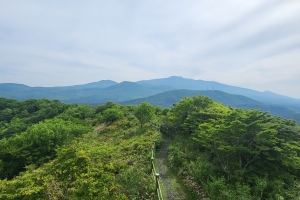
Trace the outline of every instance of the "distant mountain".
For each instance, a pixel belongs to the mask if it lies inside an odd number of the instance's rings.
[[[0,97],[11,98],[19,100],[24,100],[32,98],[37,99],[47,98],[50,99],[57,99],[63,102],[70,103],[83,103],[96,104],[103,103],[107,101],[122,101],[149,96],[165,91],[169,89],[168,87],[147,86],[143,86],[137,83],[126,81],[119,83],[112,81],[107,80],[83,85],[70,86],[62,87],[30,87],[25,85],[17,84],[9,83],[11,84],[0,84]]]
[[[215,90],[216,91],[200,90],[172,90],[144,98],[137,99],[121,102],[119,104],[126,105],[138,105],[142,102],[148,102],[153,105],[163,107],[167,107],[172,108],[173,104],[179,101],[185,97],[191,97],[199,95],[206,96],[212,99],[217,102],[221,103],[227,106],[235,107],[235,108],[258,109],[268,112],[273,115],[278,116],[289,119],[293,119],[297,121],[298,124],[300,124],[300,112],[297,110],[289,108],[283,106],[273,105],[266,104],[244,96],[238,95],[229,94],[224,92]]]
[[[257,106],[257,102],[261,102],[268,106],[274,105],[275,107],[279,105],[286,107],[292,110],[298,110],[300,113],[300,99],[292,98],[266,91],[267,92],[260,92],[244,88],[232,86],[210,81],[188,79],[176,76],[171,76],[173,77],[133,82],[126,81],[119,83],[109,80],[104,80],[87,84],[61,87],[31,87],[20,84],[8,83],[0,84],[0,97],[12,98],[19,100],[23,100],[31,98],[42,99],[40,98],[57,99],[63,102],[74,103],[88,103],[94,105],[108,101],[115,101],[119,102],[146,97],[168,91],[180,89],[193,90],[197,93],[206,91],[207,96],[210,93],[216,95],[216,90],[231,94],[239,95],[247,97],[257,101],[256,103],[246,101],[243,103],[245,107],[253,107]],[[233,102],[226,102],[224,98],[222,102],[226,105]],[[217,101],[217,96],[211,97]],[[176,101],[181,99],[178,96]],[[176,93],[176,94],[182,97],[185,95],[180,95]],[[193,93],[191,90],[189,94]],[[168,95],[172,95],[170,92]],[[221,97],[223,98],[225,94]]]
[[[149,96],[158,93],[159,91],[152,90],[151,88],[147,88],[133,82],[132,82],[125,81],[105,88],[100,89],[96,88],[89,88],[79,91],[82,93],[80,94],[75,97],[68,100],[70,102],[74,102],[81,103],[79,102],[92,103],[102,103],[108,101],[120,101],[129,100],[135,98],[139,98]]]
[[[146,91],[145,87],[144,87],[137,83],[126,81],[125,81],[115,85],[111,86],[104,89],[104,91],[111,92],[109,93],[119,96],[120,94],[124,94],[127,96],[131,96],[128,98],[131,98],[133,96],[142,96],[147,95],[150,93],[151,89],[147,90]],[[155,93],[155,91],[152,92]]]
[[[166,87],[167,86],[171,87],[175,89],[201,90],[217,90],[232,94],[236,94],[245,96],[256,100],[262,102],[270,104],[275,104],[289,106],[297,106],[300,110],[300,99],[297,99],[277,94],[268,91],[264,92],[261,92],[245,88],[237,87],[219,83],[218,82],[198,80],[188,79],[176,76],[171,76],[173,77],[165,78],[148,80],[138,81],[139,84],[146,86],[157,86],[161,85]]]
[[[297,121],[298,125],[300,125],[300,113],[297,113],[293,115],[292,118],[293,119]]]
[[[182,98],[187,97],[191,97],[199,95],[206,96],[216,101],[228,106],[234,106],[236,107],[240,105],[247,105],[260,106],[264,105],[264,104],[260,102],[244,96],[238,95],[229,94],[221,91],[217,91],[197,90],[186,90],[182,89],[180,90],[174,90],[165,92],[144,98],[136,99],[123,102],[121,102],[121,104],[126,105],[137,105],[144,101],[147,102],[151,103],[152,105],[164,107],[172,107],[174,103],[175,103],[181,100]]]
[[[68,86],[62,87],[60,88],[71,89],[69,88],[78,89],[95,88],[104,88],[112,86],[118,84],[117,82],[110,80],[100,80],[102,81],[94,82],[90,83],[81,85]]]
[[[8,83],[3,83],[1,84],[0,85],[0,94],[3,93],[7,93],[15,91],[16,93],[16,91],[20,91],[30,89],[30,87],[22,84]]]

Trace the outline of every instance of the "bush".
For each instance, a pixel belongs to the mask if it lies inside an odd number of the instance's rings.
[[[109,123],[113,123],[113,122],[118,120],[122,118],[124,116],[122,111],[116,107],[112,107],[114,108],[109,108],[104,111],[102,117],[102,122]]]

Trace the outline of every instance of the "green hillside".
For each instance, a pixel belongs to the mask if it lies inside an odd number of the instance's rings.
[[[6,83],[0,83],[0,97],[11,98],[19,100],[24,100],[33,98],[38,99],[46,98],[59,100],[63,102],[74,103],[87,103],[93,105],[106,102],[107,101],[115,101],[119,102],[146,97],[168,91],[180,89],[201,91],[213,90],[222,91],[226,93],[245,96],[254,100],[265,103],[269,105],[279,105],[297,110],[300,112],[300,100],[293,98],[273,93],[268,91],[262,92],[257,91],[245,88],[227,85],[211,81],[196,80],[173,76],[173,77],[140,81],[136,82],[130,82],[126,81],[119,83],[110,80],[106,80],[80,85],[57,87],[30,87],[22,84]],[[224,100],[221,102],[227,105],[228,103]]]
[[[164,153],[168,169],[174,172],[175,179],[187,188],[185,196],[196,198],[204,197],[212,199],[300,199],[300,127],[293,121],[280,118],[258,110],[238,109],[222,105],[205,96],[184,97],[171,108],[154,107],[145,102],[137,106],[123,106],[110,102],[94,107],[87,105],[66,104],[48,99],[19,101],[0,98],[0,199],[112,199],[157,199],[154,180],[150,173],[150,160],[153,141],[159,146],[162,140],[161,133],[165,137],[169,137],[168,150]],[[160,134],[152,124],[160,124]],[[164,193],[171,186],[162,186]]]
[[[225,105],[235,106],[236,107],[240,105],[253,105],[260,106],[264,105],[264,104],[258,101],[257,101],[244,96],[236,95],[229,94],[221,91],[213,90],[186,90],[182,89],[180,90],[174,90],[165,92],[148,97],[121,102],[121,104],[126,105],[137,105],[144,101],[147,102],[151,103],[153,105],[163,107],[172,107],[174,103],[178,102],[180,100],[185,97],[191,97],[199,95],[207,96],[217,102],[219,102]]]
[[[213,90],[215,91],[209,90],[173,90],[150,96],[148,97],[121,102],[122,105],[138,105],[142,102],[148,102],[153,105],[163,107],[171,108],[177,102],[181,99],[185,97],[191,97],[199,95],[207,96],[215,101],[223,104],[227,106],[231,106],[236,108],[259,109],[263,111],[268,112],[273,115],[278,116],[289,119],[293,119],[297,121],[298,124],[300,124],[300,120],[298,116],[300,112],[300,110],[296,108],[290,108],[278,105],[269,105],[252,99],[244,96],[238,95],[229,94],[221,91]]]
[[[278,117],[274,117],[266,113],[256,110],[233,109],[214,102],[208,98],[198,96],[191,98],[185,98],[178,102],[170,112],[168,116],[164,119],[165,129],[174,139],[172,144],[169,148],[169,166],[178,172],[179,176],[188,183],[192,183],[192,187],[197,189],[199,185],[204,188],[209,198],[218,200],[229,199],[300,199],[300,155],[300,127],[296,125],[294,121],[285,120]]]
[[[139,128],[139,121],[128,112],[132,111],[130,107],[122,107],[113,103],[107,103],[96,108],[86,105],[65,105],[57,101],[41,100],[31,100],[31,108],[23,105],[28,105],[28,101],[22,102],[6,99],[1,99],[1,112],[6,113],[11,109],[10,115],[1,116],[1,133],[3,137],[0,141],[0,199],[113,199],[155,199],[155,183],[151,175],[149,175],[151,150],[154,140],[159,141],[157,130],[147,125],[142,129]],[[26,127],[11,134],[5,134],[8,127],[16,127],[19,123]],[[51,117],[44,109],[49,107],[57,111]],[[26,117],[38,119],[34,124],[31,120],[26,121]],[[21,114],[27,112],[27,117]]]
[[[166,87],[168,86],[174,89],[200,90],[217,90],[232,94],[240,95],[245,96],[258,101],[265,103],[274,105],[295,106],[300,108],[300,100],[271,92],[269,91],[261,92],[250,89],[234,86],[224,84],[212,81],[197,80],[180,77],[176,76],[171,76],[173,77],[148,80],[138,81],[138,83],[142,85],[153,86],[162,86]]]
[[[214,199],[300,199],[300,127],[293,121],[272,116],[265,112],[227,107],[203,95],[193,97],[186,97],[175,103],[171,109],[156,107],[144,102],[137,106],[123,106],[110,102],[93,107],[88,105],[66,104],[48,99],[19,101],[0,98],[0,199],[112,199],[157,199],[154,180],[150,173],[150,161],[153,141],[159,146],[162,139],[161,134],[171,138],[165,158],[169,169],[175,171],[175,179],[187,188],[187,196],[197,197],[204,196]],[[160,124],[160,134],[153,124]],[[169,189],[162,184],[163,191]]]
[[[126,81],[119,83],[109,80],[104,80],[87,84],[61,87],[30,87],[22,84],[6,83],[0,84],[0,97],[11,98],[18,100],[37,99],[45,99],[58,100],[65,103],[87,104],[95,106],[108,101],[119,102],[124,105],[137,105],[143,101],[150,102],[152,105],[164,107],[172,107],[172,105],[183,97],[201,95],[207,96],[211,98],[215,101],[230,106],[238,108],[258,109],[269,112],[274,115],[289,119],[294,119],[300,124],[299,116],[300,110],[300,100],[269,92],[260,92],[244,88],[232,86],[210,81],[188,79],[173,76],[173,77],[140,81],[136,82],[130,82]]]

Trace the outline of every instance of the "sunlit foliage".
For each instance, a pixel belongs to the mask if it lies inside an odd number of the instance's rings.
[[[175,104],[174,108],[169,112],[169,120],[178,124],[178,128],[175,141],[169,149],[170,154],[169,159],[171,165],[181,172],[181,176],[192,176],[196,182],[204,186],[210,198],[215,199],[295,199],[300,198],[299,182],[300,174],[300,130],[295,121],[285,120],[278,117],[273,117],[267,113],[256,110],[246,110],[229,108],[211,101],[205,97],[195,97],[193,98],[186,98]]]

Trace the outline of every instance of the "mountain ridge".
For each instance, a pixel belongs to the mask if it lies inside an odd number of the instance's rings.
[[[181,89],[194,90],[217,90],[232,94],[245,96],[264,103],[276,105],[284,105],[293,108],[300,108],[300,99],[286,96],[268,91],[262,92],[256,91],[251,89],[228,85],[212,81],[197,80],[185,78],[178,76],[170,76],[172,77],[137,81],[136,82],[124,81],[120,83],[110,80],[103,80],[96,82],[89,83],[81,85],[48,87],[31,87],[23,84],[7,83],[0,83],[0,96],[3,97],[12,98],[20,100],[24,100],[30,98],[43,98],[56,99],[68,102],[72,102],[72,100],[77,99],[76,103],[86,103],[86,100],[82,101],[79,99],[88,99],[88,102],[101,103],[108,100],[121,101],[145,97],[171,90]],[[109,97],[109,94],[113,94],[116,98]]]
[[[235,107],[239,107],[251,109],[253,108],[268,111],[272,114],[287,118],[292,118],[300,122],[300,99],[293,98],[278,94],[269,91],[261,92],[245,88],[227,85],[211,81],[188,79],[176,76],[171,77],[139,81],[135,82],[125,81],[119,83],[109,80],[104,80],[80,85],[57,87],[32,87],[21,84],[8,83],[0,84],[0,97],[11,98],[19,100],[48,98],[53,100],[56,99],[66,103],[71,103],[96,105],[104,103],[108,101],[121,102],[140,101],[141,98],[145,101],[151,101],[151,98],[159,99],[156,95],[160,95],[167,96],[160,100],[159,106],[170,106],[169,102],[175,102],[186,96],[204,95],[209,97],[218,102]]]
[[[201,90],[218,90],[226,92],[226,93],[235,94],[246,96],[262,102],[273,104],[282,104],[286,105],[293,104],[297,104],[300,108],[300,99],[295,98],[275,93],[270,91],[266,91],[262,92],[251,89],[236,86],[232,86],[225,84],[220,83],[213,81],[196,80],[192,79],[188,79],[178,76],[170,76],[172,77],[139,81],[137,82],[143,85],[145,84],[150,85],[157,85],[161,84],[167,86],[171,86],[175,89]]]
[[[273,115],[282,117],[288,119],[292,119],[296,120],[299,125],[300,123],[300,109],[292,109],[284,106],[276,105],[271,105],[264,103],[258,101],[245,96],[226,93],[222,91],[214,90],[191,90],[179,89],[160,93],[155,95],[143,98],[137,99],[122,102],[118,102],[122,105],[132,105],[136,106],[143,102],[147,102],[155,106],[163,107],[172,108],[174,104],[180,100],[185,97],[191,97],[199,95],[206,96],[212,99],[217,102],[226,105],[224,106],[229,106],[237,108],[252,109],[258,109],[262,111],[268,112]]]

